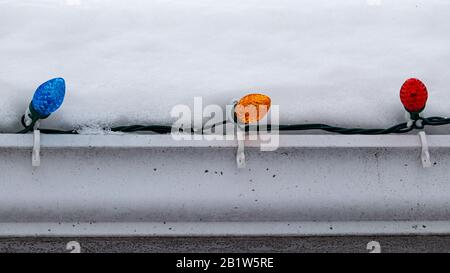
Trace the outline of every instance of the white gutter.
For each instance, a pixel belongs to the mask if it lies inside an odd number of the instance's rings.
[[[152,148],[197,147],[226,148],[237,147],[237,140],[175,140],[169,135],[145,135],[133,134],[111,135],[50,135],[41,135],[41,147],[54,149],[85,148]],[[419,136],[415,135],[375,135],[371,136],[351,135],[279,135],[280,141],[278,147],[283,148],[420,148],[421,144]],[[33,134],[0,134],[0,148],[16,148],[20,149],[33,147]],[[450,135],[427,135],[429,148],[450,148]],[[246,147],[253,147],[260,148],[260,140],[246,140]]]
[[[31,168],[31,151],[33,144],[33,135],[18,135],[0,134],[0,236],[198,236],[231,235],[239,236],[284,235],[306,236],[313,235],[377,235],[450,234],[450,185],[449,180],[450,136],[442,135],[426,136],[433,164],[431,168],[422,168],[420,159],[421,141],[417,135],[359,136],[325,135],[280,135],[280,148],[273,152],[260,152],[258,141],[246,141],[247,168],[238,170],[235,163],[236,141],[176,141],[166,135],[41,135],[41,167]]]

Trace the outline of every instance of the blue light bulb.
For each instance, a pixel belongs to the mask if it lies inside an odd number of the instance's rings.
[[[38,114],[40,118],[44,118],[48,117],[51,113],[55,112],[62,104],[64,99],[65,93],[65,82],[63,78],[54,78],[40,85],[35,92],[32,100],[30,110],[34,110],[34,112]]]

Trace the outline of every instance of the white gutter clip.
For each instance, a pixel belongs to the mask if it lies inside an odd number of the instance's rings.
[[[417,134],[419,135],[422,147],[421,155],[421,159],[423,168],[427,168],[431,167],[431,163],[430,156],[427,139],[426,134],[424,131],[421,131]]]
[[[236,159],[237,167],[240,169],[245,168],[246,164],[245,163],[245,128],[241,128],[240,124],[239,126],[238,124],[236,133],[237,139],[237,144],[238,144],[237,148]]]
[[[427,138],[426,134],[423,130],[418,133],[420,140],[422,149],[421,150],[421,159],[423,168],[427,168],[431,167],[431,163],[429,150]],[[411,118],[411,114],[409,112],[405,112],[405,118],[407,123],[407,127],[409,127],[413,126],[415,121]],[[423,122],[420,119],[419,122]]]
[[[235,107],[238,102],[238,99],[233,99],[230,104],[232,106],[227,112],[227,118],[231,123],[236,124],[236,132],[237,144],[236,161],[237,167],[238,169],[242,169],[246,167],[245,160],[245,124],[241,124],[240,122],[235,119]]]
[[[40,132],[39,128],[38,130],[40,121],[37,121],[34,127],[33,135],[34,135],[33,141],[32,160],[32,166],[35,167],[39,167],[40,165]]]

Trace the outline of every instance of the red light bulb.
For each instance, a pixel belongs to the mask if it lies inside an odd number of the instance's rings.
[[[402,86],[400,92],[400,98],[402,103],[407,111],[411,113],[420,113],[425,107],[428,97],[428,93],[425,84],[418,79],[414,78],[409,78],[411,79],[406,80]]]

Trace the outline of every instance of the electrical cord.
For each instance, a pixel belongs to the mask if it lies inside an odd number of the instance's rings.
[[[422,118],[420,117],[413,121],[412,125],[410,126],[406,123],[401,123],[388,128],[377,129],[355,128],[348,128],[326,125],[328,124],[299,124],[274,126],[270,125],[262,126],[257,126],[247,125],[244,127],[245,131],[263,131],[261,130],[271,131],[275,129],[279,131],[295,131],[318,130],[334,133],[348,135],[374,135],[397,134],[407,133],[415,129],[423,129],[427,126],[438,126],[450,124],[450,118],[439,117],[433,116],[434,117]],[[153,132],[159,134],[167,134],[171,133],[173,129],[172,126],[162,125],[131,125],[129,126],[123,126],[113,127],[109,130],[113,132],[122,132],[126,133],[137,132]],[[41,133],[46,134],[80,134],[76,129],[72,130],[40,129]],[[33,131],[36,121],[33,121],[31,125],[26,126],[22,118],[22,123],[25,128],[17,133],[22,134]],[[225,120],[225,121],[203,128],[201,133],[204,134],[209,130],[216,128],[216,127],[225,125],[229,122]],[[193,134],[197,132],[192,128],[187,130]],[[180,132],[186,132],[186,130],[180,130]]]

